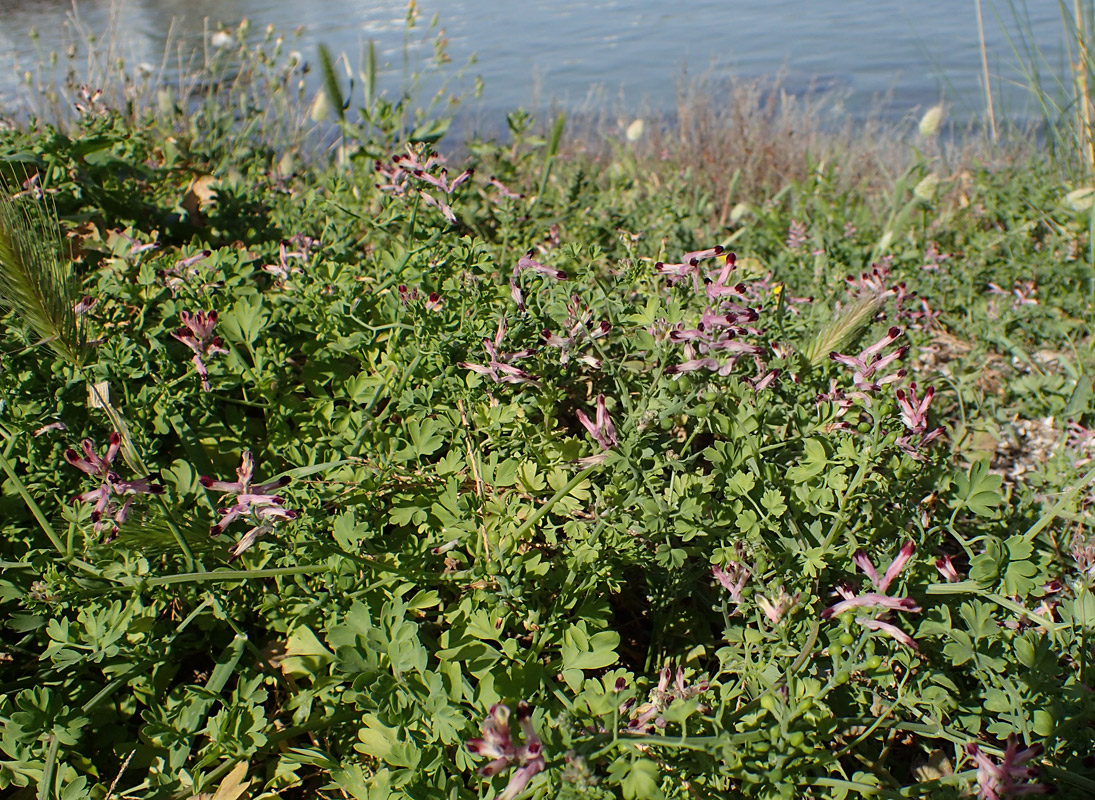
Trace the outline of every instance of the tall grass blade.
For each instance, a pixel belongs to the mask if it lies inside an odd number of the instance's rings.
[[[328,48],[323,44],[319,44],[318,49],[321,73],[325,91],[341,123],[345,123],[346,102],[339,83]]]
[[[986,108],[989,121],[992,142],[997,140],[996,126],[986,47],[984,29],[981,0],[976,0],[976,11],[983,76],[986,100]]]
[[[1091,62],[1088,45],[1088,38],[1092,31],[1085,23],[1080,0],[1074,0],[1074,14],[1078,61],[1075,66],[1076,76],[1076,89],[1077,101],[1082,108],[1078,122],[1081,126],[1080,141],[1083,147],[1089,171],[1095,174],[1095,138],[1092,127],[1092,111],[1090,91],[1090,82]]]
[[[363,83],[364,96],[366,113],[371,115],[377,87],[377,67],[375,41],[370,41],[365,54],[364,63],[364,69],[361,75]]]
[[[554,161],[558,153],[565,128],[566,117],[564,113],[560,112],[555,119],[549,140],[537,196],[532,202],[536,203],[545,191],[552,169]]]
[[[71,259],[67,257],[55,212],[44,201],[0,195],[0,305],[10,308],[39,338],[63,358],[78,367],[85,364],[87,345],[82,323],[76,312],[79,284]]]

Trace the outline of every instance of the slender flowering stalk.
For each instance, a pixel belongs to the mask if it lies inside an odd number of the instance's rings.
[[[578,420],[605,451],[612,449],[618,444],[617,434],[611,419],[607,413],[605,395],[599,394],[596,401],[596,423],[592,422],[582,410],[575,412]]]
[[[483,777],[492,777],[513,766],[517,766],[504,790],[494,800],[513,800],[524,790],[535,775],[544,770],[546,765],[541,741],[537,735],[531,720],[531,707],[522,700],[518,705],[516,715],[525,743],[518,745],[514,743],[509,723],[510,708],[503,704],[494,704],[482,725],[482,737],[467,740],[465,746],[470,753],[487,757],[492,760],[478,770]]]
[[[253,486],[254,460],[252,453],[248,450],[243,452],[236,482],[222,481],[205,476],[199,478],[204,488],[223,493],[222,502],[229,497],[234,497],[235,501],[233,505],[217,509],[222,518],[211,527],[210,536],[219,536],[236,518],[243,518],[249,521],[252,525],[231,550],[229,561],[234,560],[251,546],[259,536],[271,531],[275,522],[280,519],[294,519],[298,512],[284,508],[284,498],[270,493],[287,485],[291,481],[288,476]]]
[[[1005,751],[1000,761],[996,761],[982,751],[978,745],[973,743],[966,745],[966,752],[977,764],[978,797],[982,800],[1008,800],[1020,796],[1053,793],[1053,787],[1044,783],[1031,783],[1039,776],[1040,770],[1038,766],[1026,766],[1027,763],[1041,755],[1043,748],[1039,743],[1020,750],[1018,737],[1012,732],[1008,737]]]
[[[194,314],[184,311],[179,313],[184,326],[172,332],[172,336],[185,345],[194,353],[192,360],[200,377],[203,391],[207,392],[212,389],[208,379],[208,371],[203,359],[218,353],[227,353],[220,338],[213,335],[213,329],[218,317],[216,310],[212,310],[207,313],[201,310]]]
[[[99,534],[110,521],[116,527],[124,524],[134,498],[128,497],[119,508],[114,498],[120,496],[142,494],[158,494],[163,492],[163,487],[153,482],[156,476],[149,476],[131,481],[123,481],[111,467],[121,447],[121,435],[114,431],[110,436],[108,448],[102,457],[98,455],[90,439],[86,439],[81,442],[82,455],[73,449],[65,450],[64,457],[69,464],[97,479],[100,483],[98,488],[74,497],[73,502],[95,503],[91,516],[95,532]]]

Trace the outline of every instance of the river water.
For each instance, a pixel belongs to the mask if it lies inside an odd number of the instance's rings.
[[[219,21],[231,27],[248,18],[252,37],[272,25],[307,59],[315,60],[316,43],[325,42],[333,52],[345,51],[356,67],[364,44],[373,40],[390,76],[401,72],[408,40],[413,63],[430,52],[413,44],[424,40],[432,15],[437,14],[455,67],[477,56],[467,75],[483,78],[482,108],[489,112],[554,103],[578,111],[603,102],[629,112],[671,109],[683,76],[706,76],[714,88],[731,79],[780,75],[793,92],[819,86],[837,91],[853,118],[881,109],[890,117],[913,115],[944,99],[952,121],[983,118],[985,106],[975,1],[971,0],[485,0],[420,0],[418,28],[406,36],[407,0],[82,0],[75,6],[63,0],[0,0],[0,113],[9,112],[18,101],[20,79],[90,31],[101,38],[109,31],[126,62],[160,64],[165,47],[202,48]],[[1050,67],[1062,75],[1065,30],[1057,0],[1033,0],[1025,8],[1025,21],[1018,26],[1012,0],[982,0],[990,76],[997,94],[997,114],[1023,115],[1031,110],[1015,55],[1017,30],[1024,30],[1043,51]]]

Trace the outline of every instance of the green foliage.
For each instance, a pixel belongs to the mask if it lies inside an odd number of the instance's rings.
[[[84,316],[92,346],[82,364],[29,346],[13,323],[0,350],[0,516],[3,520],[0,788],[20,798],[128,795],[183,799],[248,779],[252,796],[473,797],[496,795],[585,798],[963,796],[978,781],[969,743],[998,760],[1010,733],[1045,747],[1043,776],[1068,797],[1090,797],[1092,591],[1090,345],[1090,273],[1063,255],[1080,249],[1085,229],[1036,165],[970,175],[970,183],[904,216],[882,255],[873,198],[841,193],[826,170],[723,227],[712,220],[712,200],[688,173],[622,159],[599,165],[564,156],[562,119],[542,138],[527,114],[510,115],[511,143],[473,143],[460,185],[420,144],[384,152],[380,167],[353,154],[385,151],[399,127],[365,135],[384,115],[374,54],[367,59],[363,126],[343,125],[347,159],[283,176],[272,153],[229,151],[220,139],[170,153],[154,135],[105,113],[74,135],[2,131],[0,151],[34,166],[74,246],[75,279],[96,302]],[[877,372],[845,366],[829,353],[861,358],[895,325],[910,351]],[[119,460],[108,470],[78,468],[85,437],[103,455],[116,431]],[[733,271],[723,257],[668,268],[721,238],[739,254]],[[885,200],[899,215],[912,201],[909,178]],[[791,220],[802,222],[815,253],[787,241]]]

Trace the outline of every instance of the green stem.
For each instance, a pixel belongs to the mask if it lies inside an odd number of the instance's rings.
[[[516,531],[513,536],[518,540],[530,529],[540,521],[560,500],[566,496],[578,485],[596,470],[601,464],[596,464],[583,470],[575,475],[546,502],[532,513],[529,517]]]
[[[181,583],[200,583],[214,581],[240,581],[273,577],[304,574],[312,574],[329,571],[330,567],[326,564],[313,564],[293,567],[247,570],[238,570],[222,569],[210,571],[183,573],[152,578],[142,582],[146,585],[152,587],[170,585]]]

